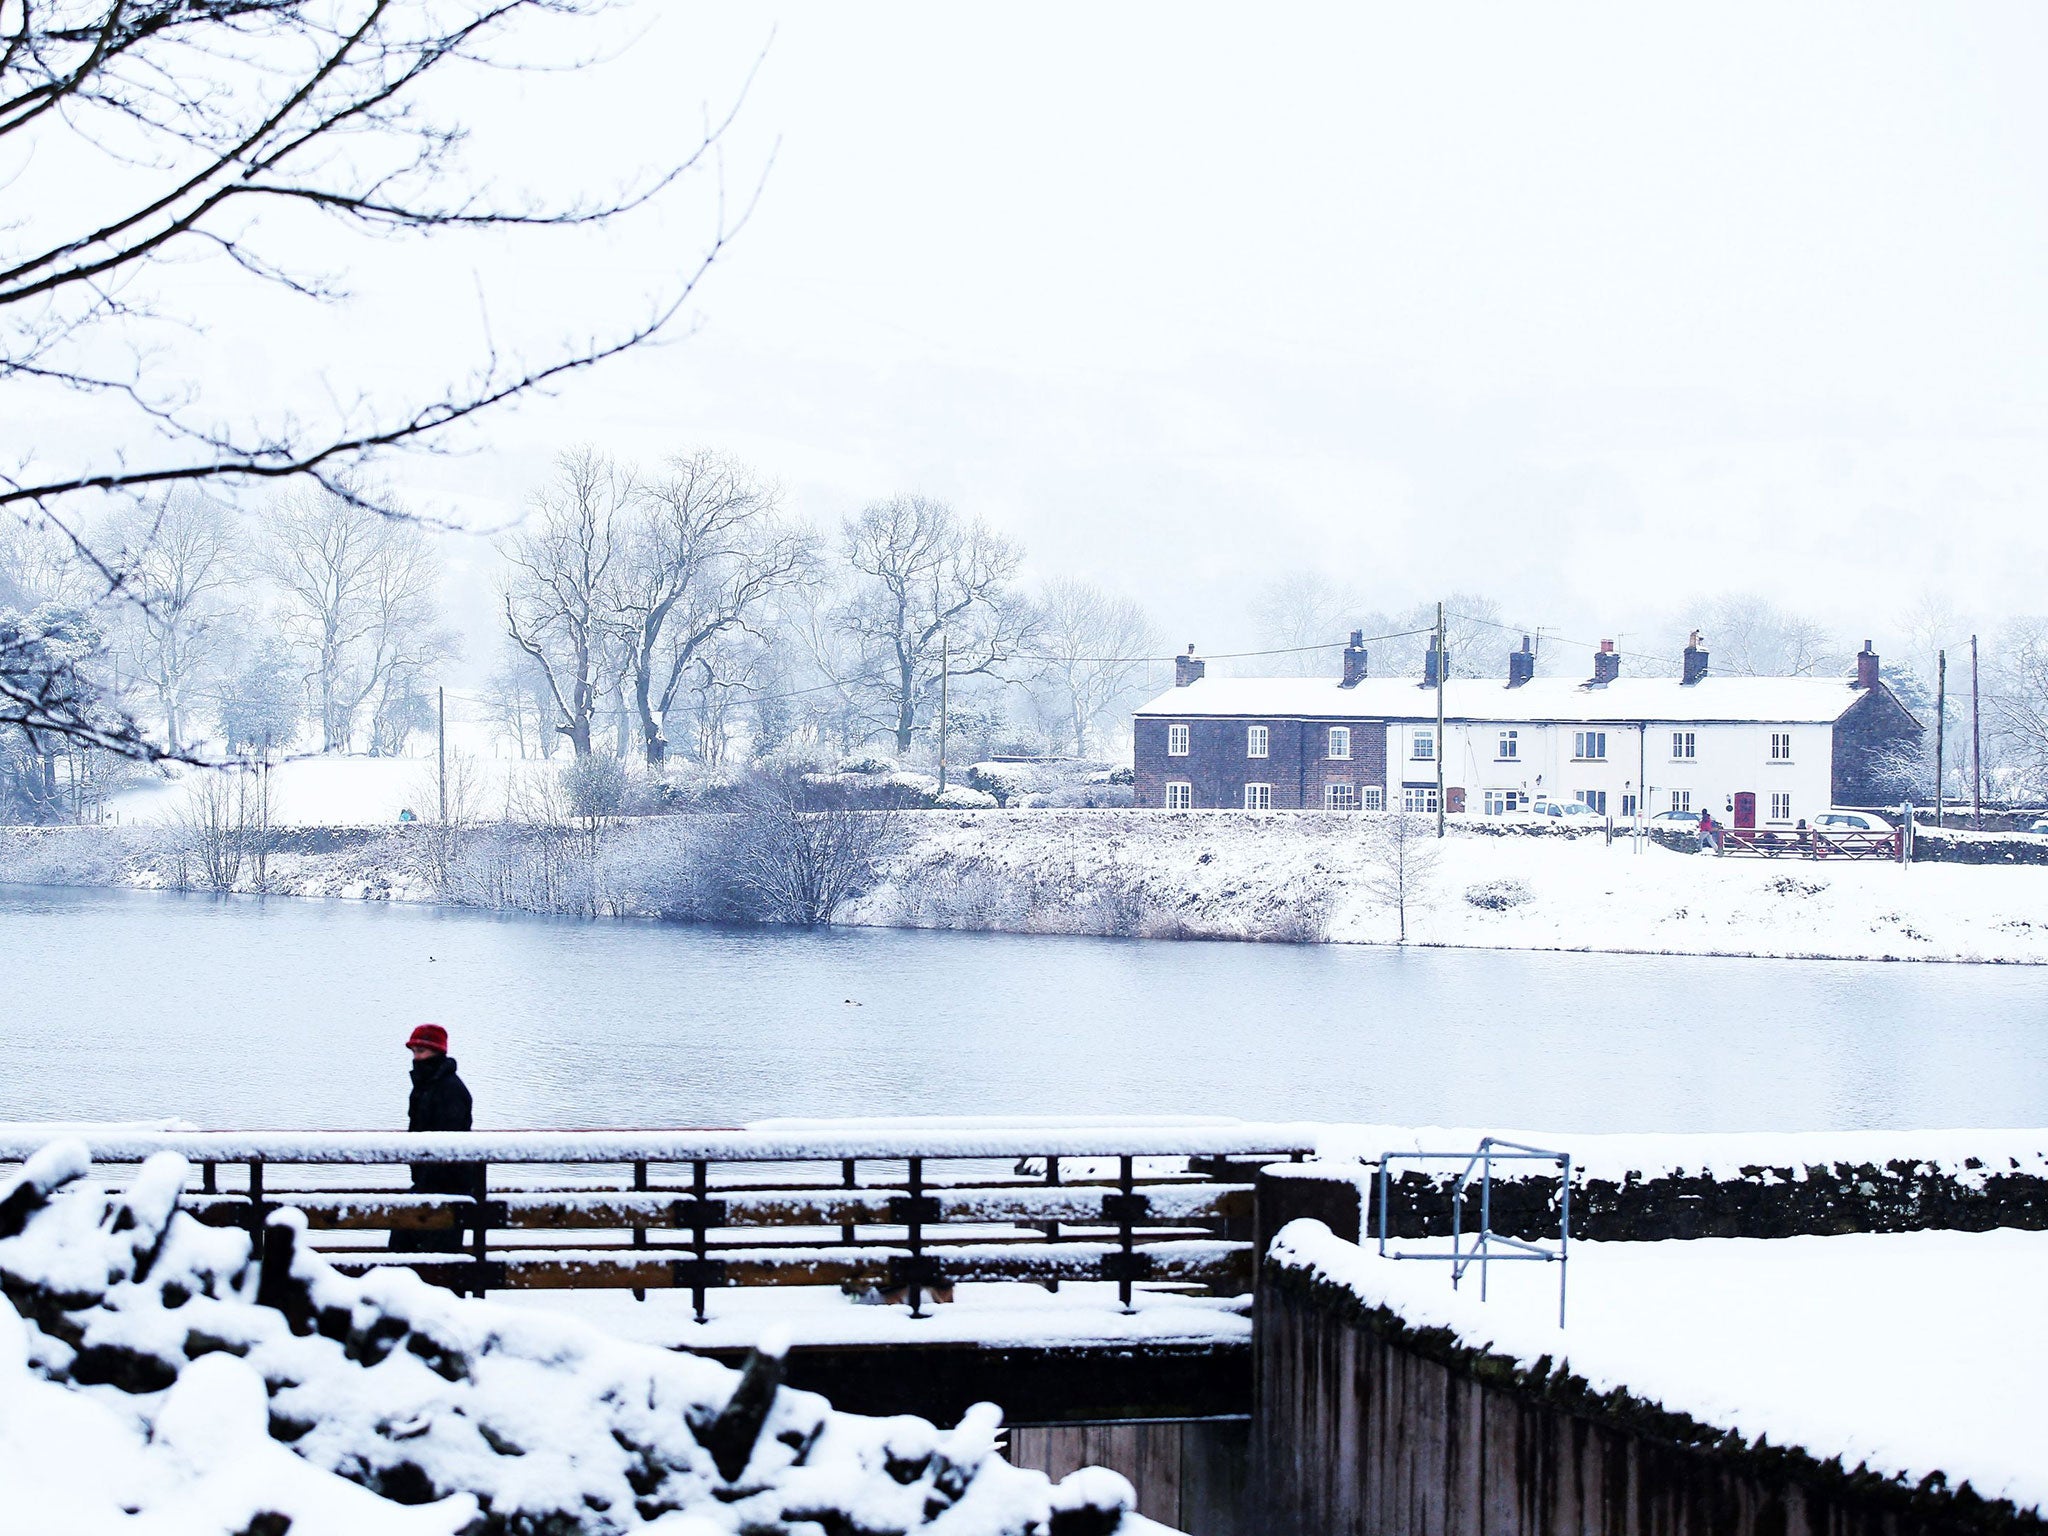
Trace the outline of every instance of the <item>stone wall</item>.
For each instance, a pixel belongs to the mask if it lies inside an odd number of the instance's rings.
[[[1269,1262],[1261,1276],[1255,1306],[1255,1397],[1250,1496],[1255,1526],[1265,1536],[1806,1536],[1905,1536],[1909,1533],[2040,1533],[2048,1527],[2038,1516],[1939,1485],[1907,1486],[1785,1448],[1753,1444],[1623,1392],[1597,1396],[1584,1381],[1541,1360],[1532,1368],[1458,1344],[1444,1329],[1419,1330],[1330,1283]]]

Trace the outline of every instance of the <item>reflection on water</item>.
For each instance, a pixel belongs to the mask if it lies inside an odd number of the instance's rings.
[[[719,1125],[763,1116],[940,1113],[1193,1113],[1598,1130],[2040,1125],[2048,1111],[2048,969],[1184,943],[874,931],[817,934],[505,917],[399,906],[0,887],[0,1119],[177,1117],[215,1127],[402,1127],[408,1029],[427,1018],[448,1025],[483,1127]]]

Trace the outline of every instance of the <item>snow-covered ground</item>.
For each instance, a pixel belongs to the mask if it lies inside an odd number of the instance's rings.
[[[1496,1267],[1483,1303],[1475,1273],[1453,1291],[1445,1263],[1397,1262],[1334,1237],[1319,1223],[1304,1221],[1282,1229],[1275,1252],[1282,1262],[1325,1277],[1417,1327],[1448,1327],[1461,1341],[1530,1367],[1547,1355],[1602,1392],[1621,1389],[1712,1426],[1917,1483],[1933,1472],[2024,1509],[2048,1508],[2041,1386],[2048,1372],[2048,1233],[2016,1230],[1572,1245],[1567,1325],[1559,1328],[1556,1266],[1522,1262]]]
[[[292,827],[395,826],[406,809],[419,819],[432,819],[438,808],[437,764],[434,758],[316,756],[288,760],[268,769],[272,824]],[[469,815],[488,818],[502,817],[509,800],[556,777],[560,763],[464,755],[451,771]],[[192,811],[195,794],[215,774],[173,769],[167,776],[110,797],[105,811],[110,825],[159,827],[175,825]]]
[[[1489,835],[1483,822],[1454,819],[1447,840],[1428,839],[1414,852],[1406,881],[1408,943],[1437,946],[2048,964],[2048,867],[1711,857],[1594,835]],[[1400,932],[1381,849],[1385,817],[1315,813],[1180,813],[1036,809],[901,813],[906,841],[873,888],[841,910],[840,921],[866,926],[1393,944]],[[321,853],[285,851],[270,858],[267,889],[284,895],[427,901],[439,900],[423,844],[395,826],[400,807],[427,807],[431,765],[402,760],[313,761],[278,768],[279,823],[390,825],[391,833]],[[162,886],[173,882],[175,858],[135,821],[169,818],[185,791],[173,785],[146,803],[122,801],[122,827],[22,829],[0,835],[0,880],[60,884]],[[627,821],[607,832],[603,855],[604,911],[655,916],[673,855],[673,820]],[[501,805],[518,775],[544,765],[493,762],[485,799]]]
[[[1682,854],[1620,838],[1492,835],[1457,821],[1441,845],[1430,839],[1409,873],[1408,942],[1427,945],[1805,957],[2048,963],[2048,868],[1779,860]],[[853,908],[855,922],[1057,929],[1096,891],[1124,903],[1140,933],[1270,937],[1289,914],[1322,915],[1324,937],[1343,942],[1394,943],[1398,927],[1375,842],[1381,817],[1317,813],[1182,813],[1040,810],[918,816],[912,845],[881,888]]]

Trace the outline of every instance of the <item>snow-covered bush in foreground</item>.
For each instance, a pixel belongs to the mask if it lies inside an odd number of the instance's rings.
[[[297,1241],[304,1218],[288,1210],[271,1217],[259,1260],[246,1234],[203,1226],[177,1208],[189,1166],[173,1153],[152,1158],[124,1193],[77,1186],[89,1169],[82,1144],[47,1146],[0,1195],[0,1478],[9,1517],[33,1516],[37,1529],[161,1536],[371,1536],[541,1536],[659,1531],[664,1536],[1108,1536],[1121,1525],[1131,1490],[1116,1474],[1090,1468],[1057,1485],[994,1454],[999,1411],[982,1404],[948,1432],[913,1417],[879,1419],[836,1413],[821,1396],[778,1387],[779,1360],[759,1354],[744,1373],[698,1357],[620,1342],[571,1320],[454,1298],[399,1270],[345,1279]]]

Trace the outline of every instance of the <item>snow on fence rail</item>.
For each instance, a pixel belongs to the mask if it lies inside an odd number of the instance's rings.
[[[1126,1307],[1138,1283],[1239,1295],[1252,1285],[1252,1173],[1261,1162],[1304,1157],[1315,1149],[1310,1127],[1241,1125],[1170,1126],[1154,1122],[1135,1126],[1067,1124],[934,1127],[797,1125],[754,1130],[454,1133],[437,1134],[112,1131],[83,1138],[97,1161],[122,1163],[173,1151],[198,1164],[200,1186],[183,1204],[202,1223],[260,1233],[272,1211],[298,1209],[329,1260],[345,1274],[401,1267],[460,1291],[593,1288],[690,1291],[701,1322],[709,1290],[739,1286],[828,1285],[908,1300],[913,1316],[960,1281],[1114,1282]],[[465,1193],[363,1185],[365,1172],[434,1164]],[[28,1155],[26,1141],[0,1135],[0,1158]]]

